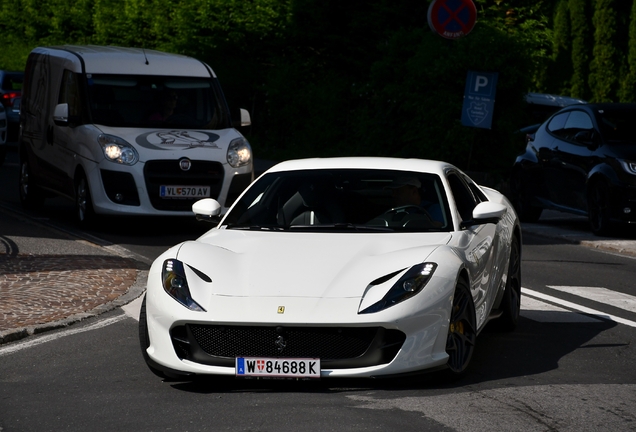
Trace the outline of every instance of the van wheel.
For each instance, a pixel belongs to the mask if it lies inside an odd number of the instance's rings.
[[[80,173],[76,179],[75,184],[75,214],[77,222],[82,225],[88,225],[93,222],[94,222],[95,216],[92,204],[89,186],[86,177],[83,173]]]
[[[19,197],[22,207],[29,210],[34,210],[39,208],[43,205],[45,197],[44,192],[36,185],[27,156],[21,157],[20,164],[19,191]]]

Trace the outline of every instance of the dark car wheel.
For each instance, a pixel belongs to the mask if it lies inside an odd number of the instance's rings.
[[[95,217],[93,209],[89,186],[86,177],[83,173],[80,173],[76,179],[75,186],[75,213],[77,222],[82,225],[88,225],[94,221]]]
[[[26,209],[32,210],[37,209],[43,205],[45,198],[43,191],[36,185],[32,173],[32,169],[27,157],[21,157],[20,166],[19,189],[19,198],[22,206]]]
[[[151,372],[157,376],[161,378],[166,378],[166,375],[159,370],[152,366],[152,362],[148,356],[147,349],[150,345],[149,333],[147,327],[146,304],[146,297],[144,296],[141,307],[140,311],[139,322],[139,338],[141,351],[143,358]]]
[[[538,221],[542,213],[543,209],[539,207],[532,206],[530,203],[531,201],[531,197],[528,193],[519,172],[514,172],[511,177],[510,184],[511,201],[518,215],[519,219],[523,222],[533,223]]]
[[[460,278],[457,284],[454,294],[446,346],[446,351],[449,356],[447,366],[451,376],[456,376],[460,375],[467,369],[473,354],[477,335],[476,330],[476,315],[473,300],[467,282]]]
[[[502,301],[500,307],[502,314],[500,318],[495,321],[497,329],[504,331],[511,331],[515,329],[518,323],[520,314],[521,292],[521,256],[518,238],[514,237],[511,244],[511,249],[507,279]]]
[[[592,232],[596,235],[601,236],[611,235],[614,228],[610,220],[610,212],[609,207],[610,193],[609,188],[605,182],[601,181],[597,181],[592,185],[588,191],[588,216]]]

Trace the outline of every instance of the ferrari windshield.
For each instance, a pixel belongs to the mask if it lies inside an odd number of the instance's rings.
[[[89,108],[93,123],[116,127],[171,128],[189,128],[216,129],[227,127],[228,120],[226,110],[215,81],[211,78],[151,76],[87,74],[87,81]]]
[[[314,170],[275,172],[264,175],[254,183],[226,216],[222,228],[235,229],[285,230],[339,232],[450,231],[452,226],[446,195],[440,178],[436,174],[401,171],[360,169],[320,169]]]

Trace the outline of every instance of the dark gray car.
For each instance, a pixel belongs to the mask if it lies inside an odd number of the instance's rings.
[[[636,117],[636,104],[618,104],[606,103],[569,106],[560,110],[541,125],[534,134],[529,135],[525,151],[516,158],[511,177],[511,197],[522,221],[538,221],[544,208],[588,216],[592,231],[599,236],[614,233],[614,228],[636,223],[636,131],[634,124]]]

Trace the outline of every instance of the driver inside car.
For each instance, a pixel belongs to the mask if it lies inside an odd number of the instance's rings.
[[[424,211],[433,221],[437,222],[442,220],[441,213],[441,209],[438,203],[423,199],[422,194],[423,190],[422,185],[419,179],[415,177],[398,177],[386,188],[391,190],[391,193],[393,209],[405,208],[406,209],[410,206],[418,207]]]

